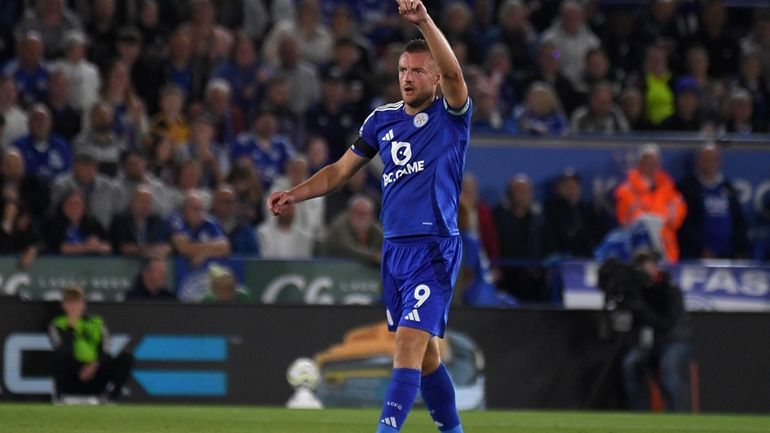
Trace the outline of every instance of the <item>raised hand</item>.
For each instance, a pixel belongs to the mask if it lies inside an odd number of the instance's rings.
[[[268,199],[268,208],[273,215],[279,215],[285,208],[294,203],[295,199],[290,193],[286,191],[276,192],[272,193]]]
[[[421,0],[397,0],[399,14],[408,22],[414,24],[418,24],[428,19],[427,11]]]

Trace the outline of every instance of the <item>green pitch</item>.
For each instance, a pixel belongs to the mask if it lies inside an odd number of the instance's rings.
[[[338,410],[304,411],[255,407],[170,406],[137,406],[131,405],[94,407],[74,406],[66,407],[38,404],[1,404],[0,409],[0,433],[250,433],[370,433],[374,431],[378,412],[371,410]],[[620,433],[675,432],[679,433],[712,432],[717,433],[770,432],[770,417],[691,415],[676,415],[543,412],[512,412],[490,411],[486,412],[466,412],[461,414],[466,433]],[[408,420],[403,433],[433,433],[437,432],[424,410],[417,410]]]

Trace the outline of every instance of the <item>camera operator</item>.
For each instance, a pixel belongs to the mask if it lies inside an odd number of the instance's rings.
[[[692,349],[690,344],[691,328],[684,308],[682,292],[678,287],[671,283],[669,275],[660,269],[657,258],[650,254],[642,253],[634,256],[633,267],[615,262],[614,266],[605,264],[602,286],[606,293],[608,301],[612,298],[617,301],[618,310],[628,310],[633,318],[632,346],[623,359],[624,386],[631,409],[644,411],[648,406],[644,391],[649,372],[657,372],[667,411],[682,411],[685,407],[683,387],[684,382],[683,375],[692,357]],[[626,286],[621,290],[620,285]]]

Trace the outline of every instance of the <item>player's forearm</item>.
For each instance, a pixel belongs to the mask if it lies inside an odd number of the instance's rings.
[[[429,15],[426,20],[417,25],[429,47],[433,58],[439,70],[442,80],[461,80],[462,74],[461,67],[449,43],[446,38]]]
[[[294,198],[297,203],[307,200],[325,195],[339,188],[346,179],[339,169],[336,164],[332,164],[323,168],[307,180],[294,188],[289,192]]]

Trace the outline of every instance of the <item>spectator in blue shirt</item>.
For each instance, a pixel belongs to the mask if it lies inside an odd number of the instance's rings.
[[[248,113],[254,109],[258,97],[264,90],[264,84],[267,79],[267,72],[258,61],[257,54],[253,41],[244,33],[240,32],[235,34],[235,39],[232,50],[231,60],[219,65],[213,70],[212,77],[224,79],[228,82],[233,93],[233,101],[243,112]]]
[[[64,195],[57,208],[56,214],[49,223],[45,225],[46,237],[46,243],[50,252],[66,255],[109,255],[112,250],[110,245],[106,240],[106,232],[96,219],[90,216],[87,211],[84,193],[74,188]]]
[[[232,149],[231,160],[235,161],[243,157],[247,157],[251,159],[261,176],[264,190],[269,190],[274,180],[279,176],[285,173],[285,168],[294,153],[292,147],[287,140],[276,135],[277,125],[276,117],[272,111],[262,109],[256,112],[253,121],[253,132],[241,135]]]
[[[230,244],[221,227],[212,219],[206,216],[204,204],[200,196],[194,192],[190,192],[186,196],[181,212],[173,214],[170,218],[169,225],[171,245],[177,254],[189,260],[190,264],[195,268],[202,265],[206,265],[209,259],[221,258],[229,256],[231,252]]]
[[[259,247],[254,227],[247,224],[243,215],[238,215],[237,210],[236,196],[232,187],[226,184],[221,184],[214,194],[212,204],[212,213],[228,238],[230,242],[233,253],[254,256],[259,256]]]
[[[734,186],[721,172],[721,158],[719,150],[714,144],[706,144],[698,150],[695,160],[695,173],[680,183],[677,188],[682,194],[687,204],[687,215],[681,228],[678,232],[682,258],[700,259],[705,258],[715,258],[734,259],[747,257],[749,247],[747,239],[746,226],[742,208],[738,200],[738,193]]]
[[[561,108],[561,104],[551,86],[543,82],[536,82],[529,89],[524,106],[517,109],[514,115],[518,130],[523,134],[538,136],[558,136],[565,135],[569,132],[567,120]]]
[[[18,148],[24,159],[26,172],[34,173],[43,181],[49,181],[60,174],[67,172],[72,166],[72,153],[69,145],[61,138],[51,134],[52,123],[50,111],[43,104],[36,104],[30,109],[28,126],[30,133],[14,142],[14,146]]]
[[[28,32],[19,43],[17,54],[17,58],[7,63],[3,68],[3,74],[12,78],[19,93],[21,105],[27,107],[35,103],[44,102],[47,98],[47,87],[49,76],[49,71],[43,63],[43,40],[38,32]]]

